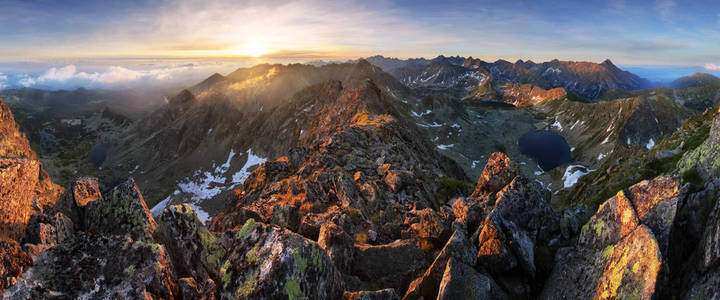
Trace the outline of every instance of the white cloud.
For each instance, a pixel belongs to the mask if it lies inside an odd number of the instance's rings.
[[[719,65],[708,63],[709,64],[705,64],[704,67],[706,70],[719,71],[720,71],[720,65]]]
[[[193,80],[198,80],[189,75],[195,74],[198,76],[210,76],[206,68],[199,68],[195,65],[180,65],[158,66],[154,68],[146,69],[132,69],[121,66],[109,66],[103,71],[89,72],[81,71],[74,65],[68,65],[61,67],[53,67],[39,75],[33,76],[25,74],[19,76],[16,82],[15,86],[57,89],[63,89],[83,87],[90,88],[103,88],[141,84],[173,83],[188,79]],[[0,82],[7,81],[7,76],[2,75],[5,77],[0,77]],[[4,86],[7,87],[12,85],[6,82]]]

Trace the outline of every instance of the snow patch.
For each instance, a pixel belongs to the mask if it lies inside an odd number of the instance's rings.
[[[655,143],[653,139],[651,138],[646,145],[646,147],[649,151],[653,146],[654,148]]]
[[[447,145],[437,145],[437,149],[438,148],[442,150],[446,150],[446,149],[454,147],[454,144],[449,144]]]
[[[581,165],[571,165],[567,167],[562,179],[564,183],[564,188],[569,188],[576,184],[579,179],[580,178],[596,170],[591,170]]]
[[[249,177],[250,173],[248,170],[249,168],[263,163],[267,161],[267,159],[258,156],[253,154],[252,149],[247,150],[248,157],[247,161],[241,170],[232,176],[232,183],[237,184],[242,184]]]
[[[476,168],[477,164],[481,162],[480,160],[473,160],[472,163],[471,168],[474,168],[472,169]]]
[[[559,122],[557,117],[555,117],[555,121],[551,126],[556,128],[557,129],[561,131],[563,130],[562,124]]]

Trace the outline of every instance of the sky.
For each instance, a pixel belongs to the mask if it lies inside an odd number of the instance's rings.
[[[553,59],[601,62],[607,58],[619,65],[671,67],[720,72],[720,4],[715,0],[682,1],[678,0],[531,1],[527,0],[478,1],[376,0],[354,1],[288,1],[274,0],[194,1],[136,0],[114,1],[28,1],[0,0],[0,89],[11,86],[66,87],[81,85],[90,87],[115,86],[137,82],[154,83],[192,81],[216,72],[227,73],[238,67],[264,62],[286,63],[319,60],[343,60],[379,54],[401,58],[452,55],[472,56],[490,61],[498,59],[544,61]]]

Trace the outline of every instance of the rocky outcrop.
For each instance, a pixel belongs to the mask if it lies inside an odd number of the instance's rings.
[[[340,298],[344,292],[342,277],[326,253],[319,245],[285,229],[260,223],[250,218],[241,228],[225,232],[222,237],[227,251],[220,268],[221,281],[219,285],[220,294],[224,297],[237,298],[266,299],[286,298],[291,299],[333,299]]]
[[[90,202],[85,208],[85,213],[86,231],[107,235],[118,234],[129,234],[136,239],[151,239],[157,225],[144,200],[134,180],[131,178],[119,185],[103,197],[96,201]]]
[[[178,294],[177,285],[173,282],[170,261],[163,247],[155,243],[134,240],[128,237],[116,236],[95,236],[82,233],[42,253],[36,260],[33,267],[19,279],[19,283],[6,291],[4,297],[42,299],[61,297],[76,298],[80,297],[99,298],[171,298]]]
[[[643,181],[618,194],[601,205],[597,212],[583,227],[576,246],[560,249],[555,258],[555,267],[541,295],[542,299],[614,299],[618,298],[653,299],[669,292],[665,285],[667,268],[668,242],[679,203],[684,197],[686,192],[680,188],[680,179],[673,177],[660,177],[649,181]]]
[[[19,129],[9,109],[0,98],[0,175],[2,179],[0,183],[0,234],[15,238],[19,238],[23,236],[27,224],[31,216],[54,203],[62,192],[62,188],[52,183],[47,173],[42,167],[24,134]]]
[[[32,265],[32,261],[29,255],[24,252],[16,241],[7,239],[9,240],[0,240],[0,292],[16,283],[18,278],[24,271],[26,269]]]
[[[720,116],[716,116],[713,120],[711,125],[710,132],[706,140],[696,148],[694,150],[686,152],[678,164],[680,171],[686,174],[690,174],[695,173],[705,180],[709,180],[709,179],[720,175]]]

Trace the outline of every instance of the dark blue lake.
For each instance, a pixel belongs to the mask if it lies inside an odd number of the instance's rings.
[[[89,154],[89,158],[95,168],[99,168],[103,163],[106,158],[106,151],[105,147],[101,144],[97,144],[90,150]]]
[[[531,157],[537,161],[540,166],[544,171],[548,171],[560,165],[572,162],[572,157],[570,152],[570,148],[567,142],[563,137],[548,130],[543,130],[537,131],[533,130],[521,136],[518,143],[520,152]]]

